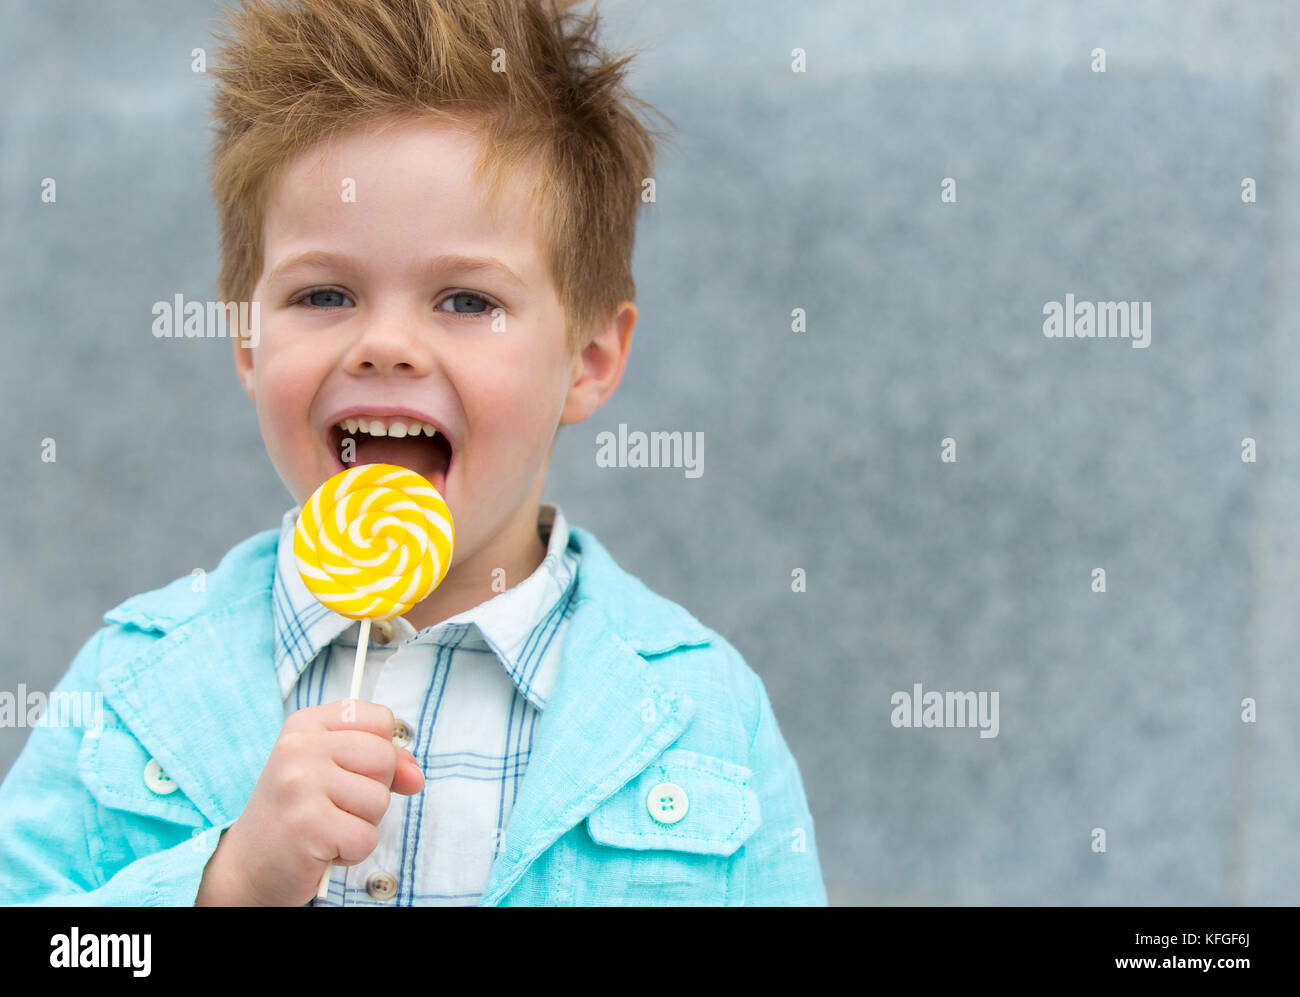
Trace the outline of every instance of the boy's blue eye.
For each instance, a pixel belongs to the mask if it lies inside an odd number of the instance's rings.
[[[450,310],[452,314],[464,317],[472,317],[490,312],[495,306],[483,296],[470,292],[457,292],[442,300],[437,310],[447,310],[440,307],[447,302],[474,303],[480,303],[482,308],[464,312],[457,310],[455,306]]]
[[[436,310],[446,311],[459,317],[471,318],[490,313],[497,306],[481,295],[471,292],[456,292],[443,299]],[[312,308],[332,308],[341,306],[349,299],[343,292],[333,289],[323,288],[306,293],[292,303],[305,303]],[[450,310],[441,307],[448,302],[453,302],[453,306]],[[461,311],[459,306],[471,306],[469,311]],[[477,303],[480,307],[472,307]]]
[[[312,307],[329,308],[339,306],[347,298],[342,292],[331,289],[320,289],[308,293],[298,300],[308,302]]]

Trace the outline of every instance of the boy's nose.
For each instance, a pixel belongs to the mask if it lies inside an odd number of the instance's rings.
[[[412,330],[407,322],[389,320],[372,322],[349,347],[344,359],[344,368],[351,373],[392,373],[422,375],[429,372],[433,365],[433,353],[430,345],[418,330]]]

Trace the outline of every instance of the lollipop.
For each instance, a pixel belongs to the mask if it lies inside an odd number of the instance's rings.
[[[362,620],[349,698],[359,697],[371,620],[400,616],[425,597],[445,578],[453,553],[454,531],[449,508],[429,480],[407,468],[391,464],[366,464],[341,471],[319,487],[300,511],[294,537],[294,551],[300,576],[311,594],[326,607],[346,617]],[[327,897],[331,869],[327,868],[320,881],[317,898]]]

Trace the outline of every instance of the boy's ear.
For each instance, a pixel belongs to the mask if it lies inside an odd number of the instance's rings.
[[[560,419],[561,425],[578,423],[586,419],[606,401],[618,386],[624,371],[637,314],[636,306],[630,301],[623,301],[613,319],[574,357],[572,369],[570,387]]]
[[[236,371],[242,387],[252,401],[254,393],[253,382],[253,357],[254,349],[244,345],[246,338],[241,335],[232,335],[231,339],[233,346]]]

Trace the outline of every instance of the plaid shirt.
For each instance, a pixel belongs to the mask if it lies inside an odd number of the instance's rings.
[[[334,866],[328,898],[314,905],[410,906],[415,905],[474,906],[480,901],[527,765],[537,723],[555,682],[565,633],[572,611],[580,555],[568,546],[569,530],[563,514],[554,506],[541,506],[538,531],[549,550],[534,574],[468,611],[418,632],[402,617],[373,622],[360,698],[389,706],[398,722],[395,742],[413,752],[425,776],[425,789],[411,797],[394,794],[379,827],[379,844],[363,862],[351,867]],[[297,571],[291,541],[300,506],[293,508],[282,521],[272,592],[275,664],[286,717],[299,709],[348,698],[360,623],[326,609],[308,592]]]

